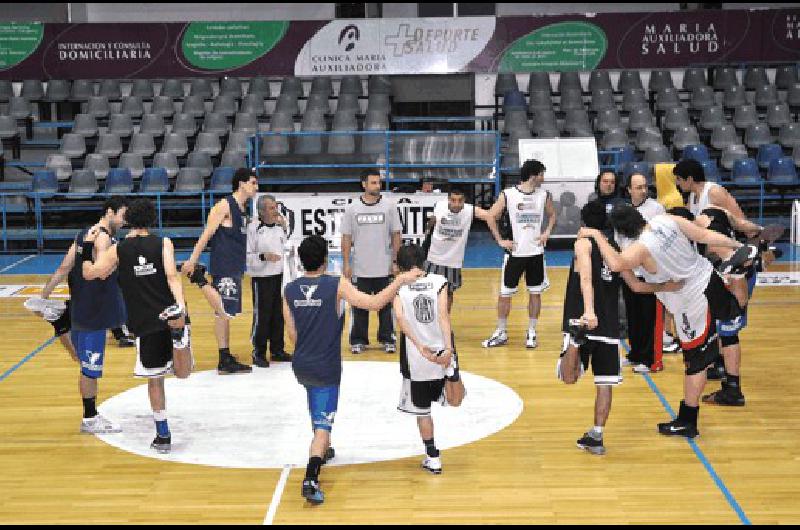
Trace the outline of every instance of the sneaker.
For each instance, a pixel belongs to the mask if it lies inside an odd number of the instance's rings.
[[[485,348],[488,348],[500,346],[507,344],[508,338],[506,330],[502,329],[498,329],[493,332],[490,338],[482,342],[482,346]]]
[[[425,469],[431,473],[437,475],[442,473],[442,466],[440,457],[432,457],[426,456],[421,465],[422,468]]]
[[[663,336],[662,343],[662,352],[667,353],[677,353],[681,350],[679,342],[675,337],[670,334],[665,332]]]
[[[393,354],[396,353],[396,344],[392,342],[386,342],[388,343],[384,343],[384,347],[385,353],[389,354]]]
[[[122,431],[121,427],[113,423],[99,414],[91,418],[84,418],[81,422],[80,432],[87,434],[112,434],[121,433]]]
[[[726,374],[724,364],[716,364],[716,363],[707,369],[707,380],[723,380]]]
[[[225,357],[219,362],[217,370],[219,375],[243,374],[252,372],[252,367],[250,366],[239,363],[237,359],[234,356],[230,355]]]
[[[538,346],[536,332],[529,329],[526,334],[526,338],[525,343],[526,348],[531,349],[536,348]]]
[[[314,504],[322,504],[324,501],[324,496],[318,481],[314,480],[303,480],[301,494],[305,499]]]
[[[602,437],[598,438],[593,437],[588,431],[577,442],[577,447],[595,455],[604,455],[606,452],[603,442]]]
[[[620,358],[620,366],[623,367],[634,366],[634,363],[626,356],[624,356]]]
[[[351,346],[351,353],[354,354],[359,354],[363,353],[365,349],[365,345],[361,344],[354,344],[352,345]]]
[[[699,435],[699,433],[696,426],[679,419],[678,419],[665,423],[658,423],[658,429],[659,433],[666,436],[684,436],[688,438],[693,438]]]
[[[659,361],[650,366],[650,372],[653,373],[660,372],[664,370],[664,367],[663,362]]]
[[[151,444],[150,448],[161,454],[167,454],[171,452],[171,437],[162,437],[157,435]]]
[[[121,347],[131,347],[135,346],[135,338],[129,335],[121,336],[118,340],[118,346]]]
[[[256,352],[253,352],[252,357],[252,362],[254,366],[261,368],[268,368],[270,364],[269,359],[267,359],[265,354]]]
[[[326,464],[335,457],[335,451],[333,447],[328,447],[323,457],[323,464]]]
[[[292,362],[292,355],[284,351],[280,352],[275,354],[271,354],[271,360],[275,362]]]
[[[641,374],[650,373],[650,367],[642,363],[640,363],[633,366],[633,372]]]
[[[712,404],[724,406],[745,406],[745,399],[741,391],[732,389],[728,387],[723,386],[723,388],[710,394],[706,395],[702,397],[702,402],[708,404]]]

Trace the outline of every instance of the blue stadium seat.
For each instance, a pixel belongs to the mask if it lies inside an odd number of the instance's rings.
[[[731,176],[733,182],[739,184],[758,184],[761,180],[761,176],[756,161],[751,158],[743,158],[734,161]]]
[[[772,161],[782,157],[783,155],[782,147],[778,144],[772,143],[764,144],[759,147],[756,159],[758,163],[759,168],[766,169],[770,167]]]
[[[233,177],[236,169],[232,167],[217,167],[214,171],[211,177],[211,181],[209,191],[216,193],[230,193]]]
[[[110,169],[106,178],[106,184],[105,191],[108,193],[119,193],[123,194],[132,192],[133,188],[133,183],[131,171],[126,168],[114,168]]]
[[[716,161],[712,159],[708,159],[700,161],[703,167],[706,180],[710,182],[719,182],[720,180],[719,170]]]
[[[505,110],[516,108],[527,110],[527,104],[524,95],[518,90],[508,90],[504,94],[503,106]]]
[[[639,173],[643,174],[648,177],[652,176],[651,175],[651,168],[649,163],[645,162],[627,162],[623,167],[623,179],[626,183],[628,181],[630,176],[635,173]]]
[[[779,184],[796,185],[799,183],[796,169],[792,157],[781,157],[771,160],[767,176],[767,181],[774,184]]]
[[[52,170],[34,170],[33,177],[31,184],[31,192],[37,193],[48,194],[57,193],[59,190],[59,186],[56,172]]]
[[[169,189],[168,173],[166,169],[162,167],[154,167],[150,168],[146,168],[144,171],[141,182],[141,192],[151,193],[160,192],[167,192]]]
[[[706,146],[702,144],[695,144],[691,145],[687,145],[683,150],[682,159],[690,159],[695,160],[702,163],[703,162],[709,160],[709,154]]]

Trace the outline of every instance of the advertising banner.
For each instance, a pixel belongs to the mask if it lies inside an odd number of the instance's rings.
[[[546,16],[377,19],[318,21],[253,21],[231,22],[52,24],[0,22],[0,79],[78,79],[252,76],[318,75],[423,74],[558,71],[585,71],[595,69],[677,68],[727,63],[800,61],[800,9],[764,9],[756,10],[704,10],[650,13],[616,13]]]

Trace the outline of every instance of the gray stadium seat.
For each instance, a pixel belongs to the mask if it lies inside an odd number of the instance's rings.
[[[287,112],[294,115],[299,114],[298,98],[296,93],[289,92],[279,94],[275,107],[275,113],[285,113]]]
[[[592,70],[589,77],[588,88],[590,92],[595,92],[599,90],[604,90],[613,91],[612,85],[610,79],[609,73],[604,70]]]
[[[26,98],[20,96],[16,96],[9,99],[7,115],[11,116],[17,120],[23,120],[31,117],[33,113],[33,108],[30,101]]]
[[[620,129],[622,125],[621,119],[618,111],[614,108],[598,111],[595,119],[594,130],[599,131],[608,131],[612,129]]]
[[[745,129],[758,122],[755,105],[741,105],[735,109],[733,122],[737,129]]]
[[[741,138],[736,131],[735,127],[730,124],[724,123],[716,126],[713,130],[710,141],[712,147],[721,151],[732,145],[737,145],[741,144]]]
[[[552,94],[552,88],[549,73],[547,72],[531,72],[529,75],[528,88],[528,92],[531,93],[535,91],[546,91],[548,95]]]
[[[258,117],[266,115],[266,108],[264,98],[264,96],[258,93],[254,93],[245,95],[240,108],[240,112],[252,114]]]
[[[209,177],[213,170],[213,164],[210,156],[206,153],[193,151],[188,156],[186,166],[188,168],[196,168],[200,170],[202,177]]]
[[[361,152],[367,154],[380,154],[385,152],[386,142],[385,136],[381,135],[365,135],[361,137]],[[387,115],[381,111],[368,111],[364,123],[364,130],[375,131],[384,131],[389,129],[389,120]]]
[[[190,82],[190,86],[189,95],[199,97],[203,99],[212,99],[214,95],[213,92],[213,88],[210,80],[206,79],[192,79]]]
[[[624,70],[620,72],[618,84],[618,90],[624,93],[625,91],[630,89],[643,90],[644,87],[638,70]]]
[[[272,156],[277,155],[283,155],[288,154],[289,148],[289,136],[275,136],[269,135],[262,138],[263,145],[260,153]],[[294,128],[293,119],[291,114],[287,112],[277,112],[272,115],[270,122],[270,132],[293,132]]]
[[[0,80],[0,102],[6,102],[15,95],[13,85],[10,80]]]
[[[506,92],[519,89],[515,73],[498,73],[494,87],[494,92],[495,96],[503,96]]]
[[[163,117],[157,114],[144,114],[140,125],[139,132],[149,134],[157,138],[164,136],[166,129]]]
[[[196,119],[191,114],[181,114],[183,113],[174,115],[171,132],[183,134],[185,137],[191,138],[195,136],[198,128]]]
[[[361,96],[364,94],[363,87],[361,80],[358,76],[343,76],[340,83],[338,96],[340,97],[344,94],[352,94],[357,96]]]
[[[74,171],[71,177],[69,187],[69,193],[74,194],[93,194],[98,192],[99,188],[97,177],[94,171],[90,169],[81,169]]]
[[[281,83],[280,91],[279,95],[283,95],[290,94],[295,96],[295,99],[304,95],[303,85],[301,79],[294,77],[289,76],[284,78]]]
[[[787,65],[781,66],[776,69],[776,79],[775,84],[778,89],[783,90],[787,90],[792,86],[798,82],[798,73],[796,65],[792,64],[793,65]]]
[[[207,113],[203,122],[203,132],[212,133],[218,136],[223,136],[228,134],[229,130],[229,125],[226,116],[222,114],[212,112],[212,113]]]
[[[744,86],[749,90],[757,90],[761,86],[769,84],[767,73],[763,67],[753,66],[748,66],[745,73],[744,80]]]
[[[701,68],[687,68],[684,73],[682,84],[683,90],[692,91],[699,87],[707,86],[705,69]]]
[[[74,119],[74,124],[72,130],[73,133],[81,135],[85,137],[95,137],[98,133],[98,128],[96,119],[92,116],[88,114],[77,114]]]
[[[583,101],[582,93],[579,89],[571,88],[560,91],[560,100],[559,107],[561,111],[576,110],[581,110],[585,108]]]
[[[766,120],[768,125],[772,128],[778,129],[784,125],[790,123],[792,120],[791,113],[789,107],[786,103],[781,103],[777,104],[771,105],[767,108],[767,116]]]
[[[271,97],[271,90],[269,80],[265,77],[261,76],[259,77],[255,77],[251,79],[248,84],[247,95],[259,95],[263,98]]]
[[[775,85],[766,84],[764,85],[759,85],[755,90],[755,103],[757,108],[765,108],[779,103],[777,91]]]
[[[154,138],[152,135],[145,133],[137,133],[132,136],[128,151],[130,153],[137,154],[146,157],[151,157],[155,152],[155,145]]]
[[[527,118],[527,113],[525,110],[513,109],[505,112],[503,127],[503,132],[508,133],[512,130],[519,129],[529,129]]]
[[[675,88],[670,72],[666,70],[654,70],[651,72],[648,86],[650,92],[658,92],[666,88]]]
[[[93,96],[88,98],[87,104],[86,113],[92,115],[96,118],[105,118],[109,116],[110,112],[109,100],[104,96]]]
[[[190,95],[184,98],[181,113],[184,114],[189,114],[195,118],[199,118],[205,115],[206,111],[204,98],[202,96],[194,94],[196,95]]]
[[[600,89],[594,90],[591,94],[590,109],[595,112],[610,109],[615,109],[616,106],[612,90],[609,88],[605,89]]]
[[[188,152],[188,144],[186,136],[180,133],[171,133],[165,135],[162,147],[162,152],[173,154],[177,157],[184,157]]]
[[[249,135],[255,135],[258,131],[258,120],[256,114],[243,112],[236,113],[233,130],[235,132],[245,133]]]
[[[673,158],[669,150],[666,146],[658,144],[660,145],[652,145],[645,150],[644,161],[650,164],[672,162]]]
[[[700,86],[693,89],[692,91],[690,103],[690,109],[697,111],[701,111],[705,109],[716,105],[714,91],[711,87],[705,86]]]
[[[176,155],[172,153],[160,152],[154,155],[152,167],[156,167],[163,168],[167,171],[169,178],[175,178],[179,172],[179,167]]]
[[[578,137],[591,136],[593,135],[590,123],[589,124],[588,115],[585,110],[570,110],[566,112],[564,127],[564,131],[568,132],[571,137]]]
[[[655,127],[655,120],[648,106],[642,108],[638,108],[630,112],[628,124],[628,129],[635,132],[641,129],[651,127],[649,128]]]
[[[94,82],[89,80],[82,80],[73,81],[69,97],[70,101],[79,102],[88,101],[89,98],[95,95],[94,90]]]
[[[21,89],[20,96],[25,98],[30,101],[39,101],[44,99],[44,95],[45,93],[42,81],[37,79],[27,79],[23,81]]]
[[[246,158],[245,154],[238,152],[230,151],[226,150],[221,156],[220,167],[226,167],[241,168],[247,166]]]
[[[578,90],[582,92],[583,88],[581,83],[580,76],[578,72],[561,72],[559,77],[558,84],[558,90],[561,94],[566,90]]]
[[[128,152],[120,155],[119,161],[117,167],[129,170],[133,179],[140,179],[144,171],[144,163],[142,154]]]
[[[787,89],[786,100],[787,104],[789,104],[793,112],[797,112],[800,107],[800,83],[796,83]]]
[[[746,89],[740,85],[731,85],[726,88],[723,97],[723,106],[727,109],[735,109],[740,106],[747,104]]]
[[[653,127],[651,128],[643,128],[637,131],[635,143],[637,150],[644,151],[651,147],[663,145],[663,141],[661,132],[657,128]]]
[[[367,111],[383,111],[387,113],[391,113],[391,102],[390,95],[386,94],[382,94],[370,94],[368,97]]]
[[[759,122],[760,123],[754,123],[747,127],[744,139],[744,144],[750,149],[757,149],[762,145],[772,143],[772,137],[769,128],[767,124]]]
[[[687,109],[682,106],[679,106],[670,108],[667,110],[661,127],[667,130],[674,131],[691,123]]]
[[[214,113],[223,115],[227,118],[233,117],[238,110],[238,105],[236,100],[233,95],[227,94],[228,95],[223,94],[216,97],[214,100],[212,107],[212,112]]]
[[[232,132],[229,136],[225,146],[225,152],[234,152],[246,155],[249,149],[249,140],[250,134],[243,132]]]
[[[333,95],[333,89],[331,77],[323,76],[313,78],[310,90],[309,95],[314,94],[321,94],[329,97]]]
[[[59,152],[71,158],[76,158],[83,157],[86,152],[86,145],[84,137],[82,135],[74,133],[68,133],[63,135]]]
[[[787,123],[781,126],[778,136],[778,143],[786,148],[793,148],[798,145],[800,145],[800,123],[794,122]]]
[[[134,79],[132,84],[131,89],[130,95],[138,97],[144,99],[149,100],[153,99],[155,95],[153,86],[152,82],[148,79]]]
[[[392,86],[390,77],[385,75],[370,75],[368,82],[368,95],[379,94],[392,95]]]
[[[109,119],[109,122],[107,132],[123,138],[127,138],[133,134],[133,123],[130,115],[124,114],[112,114]]]
[[[230,77],[223,77],[220,82],[220,90],[219,94],[224,95],[231,96],[238,99],[242,98],[242,86],[240,81],[238,78]]]
[[[19,130],[17,125],[17,121],[13,116],[8,116],[0,115],[0,138],[5,139],[12,138],[19,135]]]
[[[63,102],[68,100],[70,95],[71,85],[70,81],[66,80],[60,80],[52,79],[48,81],[43,99],[48,102]]]
[[[324,114],[331,114],[331,109],[328,94],[311,92],[306,101],[305,112],[314,111],[320,111]]]
[[[370,110],[365,114],[364,125],[364,130],[388,130],[390,126],[389,118],[388,114],[380,110]]]
[[[295,153],[305,155],[321,154],[323,150],[323,137],[318,135],[310,135],[308,136],[298,136],[295,140]],[[320,132],[326,130],[324,115],[323,110],[308,110],[303,116],[301,127],[301,132]]]
[[[160,95],[153,98],[153,102],[151,108],[151,113],[159,115],[166,119],[172,118],[175,113],[175,109],[173,99],[168,96]]]
[[[528,139],[532,138],[530,131],[526,130],[514,130],[509,134],[508,145],[506,152],[510,154],[519,154],[519,139]]]
[[[166,79],[162,84],[160,94],[162,96],[170,97],[172,99],[183,99],[185,96],[185,90],[183,81],[179,79]]]
[[[194,152],[205,153],[213,157],[218,156],[222,149],[219,136],[219,135],[214,132],[201,132],[197,135],[197,139],[194,148]]]
[[[144,113],[144,106],[141,99],[137,96],[129,96],[122,99],[121,112],[122,114],[126,114],[134,118],[140,118]]]
[[[699,122],[699,129],[709,131],[714,129],[725,122],[725,114],[723,108],[720,106],[711,106],[703,110]]]
[[[626,111],[631,112],[637,109],[648,107],[649,109],[649,104],[647,99],[647,95],[643,89],[625,89],[623,92],[622,109]]]
[[[47,156],[45,163],[46,170],[47,169],[55,172],[58,180],[61,181],[69,179],[72,173],[72,165],[68,156],[58,153],[52,153]]]
[[[611,129],[613,130],[606,131],[600,143],[603,149],[623,148],[629,145],[627,134],[625,131],[617,129]]]
[[[201,193],[204,189],[204,178],[210,175],[210,170],[207,176],[203,168],[191,167],[186,167],[179,170],[177,177],[174,191],[183,193],[194,192]]]
[[[531,91],[529,95],[528,110],[532,112],[538,109],[552,109],[553,107],[550,91],[548,90],[535,89]]]
[[[656,95],[656,109],[660,111],[664,112],[671,108],[682,106],[677,90],[673,87],[666,87],[659,90]]]
[[[120,83],[118,79],[105,79],[101,81],[98,94],[99,96],[103,96],[111,100],[120,100],[122,96],[121,91]]]
[[[97,179],[101,180],[106,178],[110,167],[109,161],[107,156],[99,153],[91,153],[86,156],[84,164],[84,169],[89,169],[93,171]]]
[[[678,128],[675,130],[672,142],[673,147],[682,152],[684,148],[689,145],[696,145],[701,143],[698,132],[694,126],[690,125],[686,125]]]
[[[747,148],[741,144],[732,144],[725,147],[722,151],[720,162],[721,167],[729,171],[732,170],[735,161],[741,159],[748,158],[748,153]]]
[[[726,90],[732,86],[739,86],[736,70],[734,68],[726,67],[715,67],[713,74],[713,87],[717,90]]]
[[[360,113],[361,112],[358,97],[356,94],[350,93],[346,93],[342,94],[340,93],[337,100],[336,111],[344,111]]]
[[[117,158],[122,152],[122,144],[119,136],[111,133],[106,133],[104,134],[99,134],[98,141],[94,152],[100,154],[107,156],[109,158]]]

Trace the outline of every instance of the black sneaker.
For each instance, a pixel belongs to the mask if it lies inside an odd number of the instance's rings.
[[[268,368],[270,364],[269,359],[267,359],[265,354],[257,352],[253,352],[252,357],[252,361],[254,366],[261,368]]]
[[[135,338],[131,336],[127,335],[123,336],[118,339],[118,343],[119,347],[131,347],[135,346]]]
[[[335,457],[335,451],[333,447],[328,447],[323,457],[323,464],[326,464]]]
[[[577,442],[577,447],[595,455],[604,455],[606,452],[602,438],[595,438],[587,432]]]
[[[171,437],[162,437],[157,435],[153,441],[150,447],[160,454],[166,454],[170,453],[171,449]]]
[[[745,399],[740,390],[724,386],[721,389],[712,393],[702,397],[702,402],[708,404],[712,404],[724,406],[745,406]]]
[[[658,426],[659,433],[666,436],[683,436],[689,438],[693,438],[699,435],[696,425],[691,424],[682,420],[677,419],[666,423],[659,423]]]
[[[219,375],[242,374],[252,372],[252,367],[250,366],[239,363],[237,359],[234,356],[230,355],[225,357],[219,362],[217,370]]]
[[[726,374],[725,369],[723,364],[715,364],[706,370],[707,380],[720,381],[724,379]]]
[[[271,356],[271,360],[275,362],[291,362],[292,360],[292,355],[284,351],[283,351],[276,354],[272,354]]]
[[[303,480],[302,486],[301,495],[313,504],[322,504],[324,501],[324,496],[318,481],[314,480]]]

